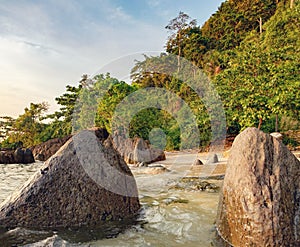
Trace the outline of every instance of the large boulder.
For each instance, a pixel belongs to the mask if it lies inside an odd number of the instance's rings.
[[[24,150],[20,148],[17,148],[15,151],[13,157],[14,155],[14,158],[15,162],[13,163],[23,163],[24,157]]]
[[[300,163],[294,155],[277,139],[254,128],[248,128],[236,137],[232,147],[225,176],[216,224],[220,236],[227,242],[234,246],[300,246]]]
[[[3,164],[13,164],[15,163],[14,152],[15,151],[9,150],[5,151],[0,151],[0,163]]]
[[[18,191],[4,202],[0,209],[0,226],[9,228],[18,226],[29,227],[48,227],[89,226],[100,225],[107,221],[118,221],[122,219],[133,218],[137,213],[140,207],[135,179],[127,165],[114,148],[110,142],[97,137],[94,130],[87,130],[81,132],[74,136],[53,156],[47,160],[38,172]]]
[[[37,145],[31,148],[33,155],[36,160],[45,161],[57,152],[71,137],[71,135],[69,135],[62,138],[57,138],[51,139],[43,143]]]
[[[118,133],[114,133],[114,134],[111,138],[114,146],[128,164],[137,164],[141,162],[148,163],[165,160],[166,158],[164,151],[156,148],[154,148],[146,141],[141,138],[127,138],[123,136],[124,135]]]
[[[34,163],[35,161],[33,154],[31,150],[27,148],[27,149],[24,150],[23,163],[25,164]]]
[[[25,149],[17,148],[14,152],[14,162],[12,163],[25,164],[34,163],[35,161],[32,151],[29,149]]]
[[[30,149],[26,149],[18,148],[16,150],[12,150],[0,151],[0,164],[25,164],[34,163],[35,161],[32,153]]]
[[[164,153],[162,150],[153,148],[144,140],[141,138],[136,138],[133,153],[133,163],[136,164],[142,162],[147,163],[151,163],[157,161],[165,160],[166,158]]]

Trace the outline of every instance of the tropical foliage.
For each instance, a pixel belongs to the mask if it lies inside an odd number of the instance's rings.
[[[185,128],[192,128],[193,122],[181,109],[184,104],[191,110],[200,134],[200,146],[206,146],[211,140],[212,122],[216,121],[209,115],[223,115],[214,109],[220,107],[213,96],[215,91],[206,86],[204,91],[209,92],[209,96],[191,86],[196,80],[204,81],[210,79],[210,83],[220,95],[226,115],[227,131],[237,133],[248,126],[256,126],[268,132],[276,130],[282,131],[299,127],[300,117],[300,76],[299,72],[300,64],[300,2],[292,0],[227,0],[221,4],[217,12],[210,17],[201,28],[195,20],[183,12],[169,22],[166,28],[170,34],[165,47],[167,51],[156,57],[144,56],[143,61],[137,61],[131,72],[131,85],[110,76],[101,74],[91,78],[84,75],[77,86],[66,86],[66,93],[56,98],[57,103],[61,106],[58,112],[45,116],[48,107],[46,103],[30,104],[29,108],[25,108],[24,113],[16,119],[6,116],[0,118],[1,147],[13,147],[19,145],[29,146],[56,137],[61,137],[84,128],[95,126],[103,127],[111,132],[115,130],[114,123],[119,122],[129,123],[129,133],[131,137],[139,136],[145,139],[153,138],[153,130],[161,129],[166,137],[166,149],[179,149],[181,141],[196,138],[192,135],[182,135],[181,123],[177,117],[184,119]],[[153,89],[157,89],[151,99],[137,93]],[[163,103],[165,97],[177,99],[167,107]],[[141,109],[136,112],[133,105],[138,105]],[[190,66],[191,74],[187,75],[185,71]],[[206,75],[199,73],[200,68]],[[189,65],[185,61],[189,61]]]

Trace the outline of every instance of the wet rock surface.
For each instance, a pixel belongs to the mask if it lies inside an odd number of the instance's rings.
[[[183,177],[180,181],[173,186],[172,185],[171,189],[175,189],[191,191],[203,191],[214,192],[218,192],[220,188],[217,184],[210,181],[199,179],[199,177]]]
[[[132,172],[136,175],[139,174],[144,174],[155,175],[162,174],[168,172],[170,172],[171,171],[164,166],[159,164],[154,164],[146,165],[142,162],[143,163],[139,163],[139,166],[131,166],[131,167]]]
[[[40,171],[35,174],[23,187],[3,203],[0,209],[0,226],[12,228],[17,226],[33,228],[44,228],[82,226],[95,226],[104,224],[107,221],[116,221],[134,217],[137,213],[140,207],[135,180],[130,170],[117,151],[112,148],[112,145],[96,137],[95,131],[90,130],[80,132],[71,139],[53,156],[45,162]]]
[[[237,136],[233,144],[227,166],[218,213],[216,226],[220,235],[226,242],[236,246],[300,246],[300,162],[280,141],[273,137],[262,132],[255,128],[248,128]]]
[[[18,148],[15,150],[0,151],[0,163],[3,164],[25,164],[34,163],[35,161],[32,153],[30,149],[26,149]]]

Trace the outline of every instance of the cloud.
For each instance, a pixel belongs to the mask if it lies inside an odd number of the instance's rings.
[[[147,0],[147,4],[151,7],[156,7],[160,5],[161,3],[161,1],[159,0]]]
[[[122,7],[121,6],[117,6],[119,7],[113,8],[108,9],[109,15],[108,13],[108,18],[111,20],[117,20],[119,22],[123,21],[128,22],[132,22],[132,17],[124,12]],[[124,23],[123,24],[124,26]]]
[[[175,17],[180,10],[192,10],[197,16],[200,9],[200,6],[209,1],[188,1],[150,0],[142,1],[138,0],[126,1],[96,0],[83,1],[79,0],[67,1],[50,0],[46,1],[22,0],[11,0],[9,1],[0,1],[0,52],[1,56],[0,63],[0,116],[4,114],[19,115],[30,102],[48,101],[55,110],[54,98],[65,92],[65,86],[69,84],[76,85],[82,74],[93,74],[114,59],[136,52],[145,53],[149,51],[162,51],[168,35],[164,27],[170,19]],[[190,13],[193,18],[197,18],[194,14]],[[198,7],[194,7],[196,2]]]
[[[52,112],[56,109],[54,98],[64,93],[66,84],[77,84],[82,74],[93,74],[110,61],[120,56],[135,52],[162,49],[163,39],[162,31],[153,25],[142,21],[127,13],[123,7],[111,4],[110,0],[81,2],[71,1],[45,1],[37,3],[29,1],[11,1],[6,4],[0,4],[0,85],[1,89],[0,94],[0,115],[7,114],[17,116],[31,102],[37,102],[46,101],[50,102]]]
[[[53,99],[64,91],[65,85],[71,81],[76,82],[76,79],[80,77],[80,67],[73,63],[67,61],[69,61],[66,56],[50,49],[37,48],[37,45],[29,45],[25,42],[21,42],[10,39],[0,38],[0,53],[3,58],[6,58],[0,60],[0,88],[1,86],[0,97],[1,101],[0,108],[0,115],[7,114],[17,115],[31,102],[49,101],[55,109]]]
[[[4,4],[0,4],[0,31],[1,35],[9,36],[28,37],[28,35],[32,39],[38,39],[43,40],[43,37],[48,36],[51,31],[54,25],[48,15],[46,15],[44,9],[39,5],[28,2],[27,3],[23,2],[14,3],[14,1],[9,1]]]

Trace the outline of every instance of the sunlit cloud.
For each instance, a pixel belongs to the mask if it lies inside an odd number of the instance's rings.
[[[19,115],[30,102],[49,101],[52,110],[56,109],[54,98],[64,93],[66,84],[76,85],[82,74],[93,74],[111,61],[119,57],[138,52],[157,51],[162,51],[168,34],[164,28],[168,20],[178,14],[179,10],[174,2],[168,9],[162,4],[169,1],[147,0],[139,1],[135,0],[131,1],[94,0],[86,1],[58,1],[54,0],[44,1],[22,1],[13,0],[0,2],[0,88],[0,116],[4,114]]]

